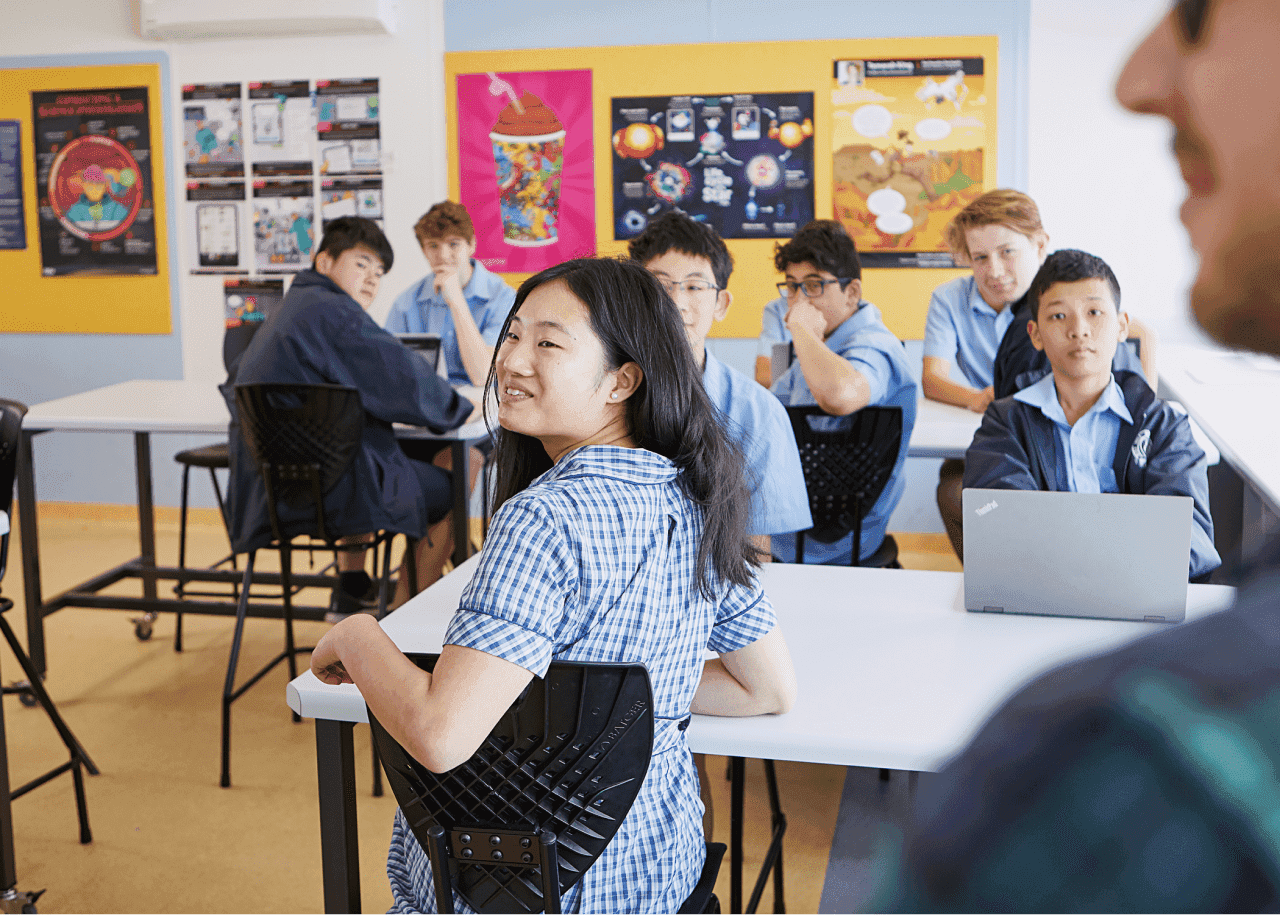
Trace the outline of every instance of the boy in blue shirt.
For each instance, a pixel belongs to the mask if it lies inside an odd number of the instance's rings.
[[[991,403],[965,457],[964,487],[1189,496],[1194,500],[1189,576],[1200,581],[1221,564],[1213,542],[1204,453],[1194,441],[1186,415],[1157,399],[1141,373],[1111,369],[1116,348],[1128,335],[1129,317],[1119,309],[1120,289],[1114,273],[1101,258],[1068,248],[1050,255],[1034,278],[1028,294],[1032,316],[1026,330],[1034,347],[1048,358],[1052,374],[1013,395]]]
[[[795,361],[773,385],[772,391],[785,406],[816,405],[833,417],[847,416],[870,405],[898,406],[902,411],[902,436],[894,468],[882,494],[863,521],[860,559],[869,559],[883,543],[889,518],[900,500],[906,483],[902,472],[915,419],[918,387],[901,342],[887,329],[876,306],[862,299],[861,268],[855,244],[837,221],[817,219],[801,229],[789,242],[777,246],[774,264],[786,279],[777,286],[788,304],[785,320],[795,350]],[[807,538],[804,561],[808,563],[849,564],[852,550],[852,533],[831,544]],[[788,535],[773,538],[773,556],[785,561],[795,561],[795,537]]]
[[[652,222],[644,233],[629,243],[629,255],[657,277],[680,311],[696,361],[703,369],[703,385],[711,400],[729,420],[730,431],[744,449],[752,498],[749,532],[757,546],[769,556],[772,537],[810,528],[812,524],[802,469],[789,418],[777,399],[745,376],[721,362],[706,349],[705,342],[712,325],[725,317],[733,299],[726,287],[733,268],[733,259],[716,230],[673,210]]]
[[[435,333],[441,335],[441,351],[450,384],[457,386],[483,386],[502,325],[514,302],[515,290],[473,258],[476,249],[474,226],[464,207],[449,200],[433,205],[415,224],[414,232],[433,272],[397,296],[383,326],[393,333]]]

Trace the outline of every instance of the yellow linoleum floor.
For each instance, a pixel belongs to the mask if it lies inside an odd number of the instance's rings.
[[[281,665],[233,706],[232,789],[218,788],[219,709],[232,622],[231,618],[188,616],[183,653],[172,650],[173,617],[157,620],[151,641],[138,641],[128,611],[63,610],[45,620],[49,659],[48,687],[65,718],[103,773],[86,781],[93,844],[79,845],[71,777],[66,774],[13,802],[18,889],[47,891],[38,904],[41,912],[317,912],[322,910],[314,731],[309,720],[293,725],[283,698],[288,675]],[[817,911],[844,778],[843,768],[779,762],[780,789],[789,824],[785,845],[787,906],[792,913]],[[131,508],[43,503],[39,511],[45,597],[137,553],[137,529]],[[365,911],[384,911],[392,901],[383,869],[394,799],[372,797],[367,728],[355,729],[363,902]],[[4,697],[11,784],[15,788],[65,760],[66,754],[44,714]],[[760,763],[748,761],[748,875],[759,863],[769,827]],[[943,535],[897,535],[905,567],[959,570]],[[192,562],[210,562],[226,551],[225,536],[214,511],[197,511],[190,528]],[[279,621],[249,620],[241,670],[269,659],[282,645]],[[25,645],[21,559],[15,535],[2,592],[18,605],[7,615]],[[710,761],[718,839],[728,842],[728,792],[724,760],[713,756]],[[159,561],[176,561],[176,510],[158,509]],[[6,646],[0,652],[0,679],[9,684],[22,676]],[[310,645],[326,628],[323,623],[298,623],[299,638]],[[717,893],[728,910],[727,867],[722,872]],[[772,896],[767,889],[761,908],[768,911]]]

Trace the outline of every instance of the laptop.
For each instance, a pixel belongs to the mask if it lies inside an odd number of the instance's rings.
[[[963,490],[965,607],[972,612],[995,612],[1145,621],[1179,622],[1185,619],[1193,500],[1189,497],[967,489]]]
[[[437,371],[440,356],[441,340],[439,334],[429,333],[398,333],[397,337],[403,344],[416,352],[427,361],[432,371]]]

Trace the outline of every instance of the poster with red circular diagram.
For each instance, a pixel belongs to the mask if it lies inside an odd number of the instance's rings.
[[[91,273],[153,275],[157,272],[148,100],[145,86],[115,89],[65,90],[32,93],[37,166],[42,270],[45,276]]]

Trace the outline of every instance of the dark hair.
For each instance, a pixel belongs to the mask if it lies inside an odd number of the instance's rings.
[[[644,375],[640,385],[626,402],[628,427],[635,445],[666,457],[676,465],[679,488],[701,509],[704,523],[698,550],[694,584],[705,596],[714,597],[709,570],[725,581],[748,586],[760,557],[747,535],[749,497],[744,454],[727,432],[721,412],[707,397],[678,310],[656,279],[636,261],[605,258],[580,258],[551,267],[525,280],[505,321],[485,387],[496,390],[496,364],[512,320],[532,291],[546,284],[560,282],[587,308],[592,329],[602,344],[609,372],[633,361]],[[539,439],[503,429],[497,429],[495,510],[553,465]],[[486,397],[486,422],[491,418]]]
[[[842,225],[834,220],[819,219],[806,224],[788,242],[776,244],[774,262],[778,272],[783,273],[789,265],[806,262],[839,278],[847,280],[860,279],[861,275],[860,261],[856,246]]]
[[[429,239],[436,238],[442,239],[448,236],[458,236],[470,243],[475,241],[475,232],[473,223],[467,211],[462,205],[450,200],[446,200],[432,206],[418,221],[413,228],[420,245]]]
[[[325,228],[322,240],[315,257],[325,252],[336,259],[346,251],[362,245],[370,249],[378,255],[382,262],[385,271],[390,271],[394,257],[392,248],[385,235],[376,223],[366,218],[351,216],[344,216],[329,222]]]
[[[1116,310],[1120,311],[1121,293],[1118,280],[1109,265],[1099,257],[1077,249],[1062,249],[1049,255],[1039,269],[1029,288],[1029,302],[1034,319],[1038,321],[1040,298],[1053,284],[1075,282],[1088,279],[1103,279],[1109,285]]]
[[[726,288],[734,266],[734,261],[724,242],[714,228],[679,211],[669,211],[649,224],[643,233],[628,244],[629,256],[643,265],[673,250],[694,257],[704,257],[710,264],[716,285],[722,289]]]

